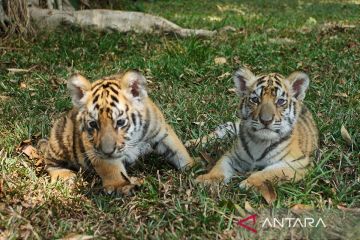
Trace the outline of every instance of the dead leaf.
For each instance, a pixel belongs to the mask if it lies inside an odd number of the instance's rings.
[[[236,88],[231,88],[227,90],[229,93],[236,93]]]
[[[295,204],[292,208],[291,206],[291,211],[296,214],[301,214],[309,211],[314,209],[313,207],[309,205],[299,204]]]
[[[220,65],[222,65],[226,63],[227,61],[225,57],[216,57],[214,60],[215,64]]]
[[[41,157],[38,154],[36,149],[31,145],[29,145],[25,146],[22,150],[22,154],[23,153],[30,159],[37,159]]]
[[[250,213],[255,213],[256,212],[248,201],[245,201],[245,206],[244,206],[246,211]]]
[[[341,135],[344,140],[347,144],[348,146],[352,146],[352,139],[349,133],[343,124],[341,127]]]
[[[65,236],[66,237],[59,239],[62,240],[85,240],[94,239],[95,237],[96,236],[86,235],[74,233],[70,233]]]
[[[200,126],[200,127],[205,125],[205,122],[193,122],[191,123],[199,126]]]
[[[229,26],[225,26],[223,27],[218,31],[223,32],[235,32],[236,30],[237,29],[233,27],[228,25]]]
[[[27,87],[27,85],[23,82],[21,82],[20,85],[20,89],[26,89]]]
[[[329,22],[320,26],[321,31],[324,35],[324,33],[333,32],[343,32],[349,29],[352,29],[356,27],[355,25],[339,23]]]
[[[295,40],[288,38],[270,38],[269,41],[270,43],[277,44],[292,44],[296,42]]]
[[[0,100],[3,101],[9,100],[11,98],[9,96],[1,95],[0,96]]]
[[[345,84],[346,82],[346,80],[344,79],[340,79],[339,83],[341,84]]]
[[[221,75],[217,77],[217,79],[221,79],[231,76],[231,74],[232,73],[226,72]]]
[[[333,96],[340,97],[348,98],[347,97],[349,96],[345,93],[337,93],[333,94]]]
[[[6,69],[10,72],[15,73],[25,73],[30,71],[32,69],[26,69],[12,68],[10,68]]]
[[[259,191],[262,195],[266,201],[269,205],[273,203],[276,199],[277,198],[277,194],[275,190],[270,182],[264,182],[262,185],[258,186],[257,187]]]

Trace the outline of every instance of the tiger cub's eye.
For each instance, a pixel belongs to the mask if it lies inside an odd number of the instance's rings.
[[[117,127],[122,127],[126,125],[127,121],[124,119],[118,119],[116,125],[117,123]]]
[[[285,105],[287,101],[284,99],[278,99],[276,103],[279,107],[280,106]]]
[[[250,98],[250,101],[253,103],[257,104],[261,101],[260,100],[257,96],[254,96]]]
[[[96,129],[98,126],[96,121],[91,121],[88,123],[90,128],[92,129]]]

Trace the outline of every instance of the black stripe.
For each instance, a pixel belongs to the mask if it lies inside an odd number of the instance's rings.
[[[78,134],[80,134],[77,128],[78,128],[77,123],[76,125],[76,120],[72,119],[73,123],[73,137],[72,142],[73,146],[72,144],[73,156],[73,160],[76,161],[77,157],[78,157],[76,145]]]
[[[98,91],[101,89],[102,89],[100,85],[99,87],[95,89],[94,87],[93,91],[93,95],[97,95]],[[99,95],[98,94],[98,96],[99,96]]]
[[[119,103],[119,101],[116,96],[112,95],[110,95],[112,100],[116,102],[117,103]]]
[[[149,109],[146,109],[146,115],[148,119],[146,119],[144,124],[143,131],[141,138],[142,139],[145,137],[149,128],[150,122],[149,117],[150,119],[149,113],[150,115]]]
[[[257,162],[262,160],[265,156],[275,149],[276,149],[277,146],[283,142],[289,139],[290,139],[290,138],[292,134],[292,131],[290,134],[280,139],[279,141],[272,144],[267,148],[265,150],[261,156],[256,160]]]
[[[298,158],[291,161],[292,162],[294,162],[302,160],[307,156],[303,155],[302,156]]]
[[[137,115],[139,119],[139,127],[142,126],[143,122],[142,121],[142,114],[141,116],[140,112],[136,111]]]
[[[256,86],[258,87],[260,85],[265,82],[267,81],[263,79],[264,77],[261,78],[256,81],[258,81]]]
[[[50,143],[49,146],[50,154],[53,159],[59,159],[58,156],[59,158],[59,153],[56,151],[55,150],[53,147],[53,144]]]
[[[303,129],[301,129],[301,131],[303,135],[302,141],[303,140],[305,140],[303,144],[304,144],[305,148],[305,150],[308,149],[308,140],[309,140],[307,136],[306,137],[306,132],[310,133],[310,128],[309,130],[308,124],[305,118],[303,117],[305,116],[301,116],[299,120],[299,124],[301,124]]]
[[[86,166],[83,167],[89,167],[91,164],[90,160],[86,152],[83,141],[80,137],[79,142],[79,146],[81,154],[84,160],[84,162]]]
[[[289,125],[293,125],[294,121],[296,118],[296,103],[293,101],[291,101],[290,105],[288,121],[291,124]],[[292,119],[292,115],[294,115],[294,119]]]
[[[301,108],[301,113],[299,114],[304,115],[305,115],[305,112],[306,114],[308,110],[306,106],[304,105],[302,105]]]
[[[92,89],[96,89],[95,88],[103,83],[103,81],[100,81],[96,83],[92,86]]]
[[[242,145],[249,157],[253,160],[254,160],[254,159],[251,153],[250,152],[248,144],[245,139],[245,135],[244,137],[245,134],[243,130],[243,127],[241,127],[240,130],[240,138]]]
[[[236,150],[235,148],[233,152],[235,154],[237,162],[238,161],[243,162],[250,166],[251,166],[251,163],[247,162],[246,160],[242,159],[240,155]]]
[[[64,138],[64,134],[67,123],[67,117],[63,117],[60,121],[62,120],[62,122],[58,122],[57,126],[56,127],[56,138],[63,153],[63,157],[66,159],[68,159],[70,158],[68,149],[65,145]]]
[[[260,95],[258,96],[263,96],[263,91],[265,87],[263,86],[262,86],[260,91]]]
[[[127,132],[129,129],[131,125],[131,124],[128,123],[125,127],[121,128],[123,129],[123,131]]]
[[[168,160],[174,157],[177,153],[176,151],[172,151],[168,146],[164,144],[164,145],[166,148],[166,150],[163,154],[164,158]]]
[[[134,122],[135,128],[136,126],[136,117],[135,113],[131,113],[131,117],[133,124]]]
[[[159,133],[161,129],[161,125],[159,123],[157,127],[157,128],[151,130],[148,134],[148,136],[146,140],[145,141],[149,140],[150,138],[150,140],[154,138]]]
[[[99,95],[96,95],[93,100],[93,104],[94,104],[98,101]]]
[[[112,86],[109,87],[114,94],[115,92],[115,95],[118,95],[119,93],[119,91],[117,90]],[[119,87],[116,85],[115,85],[115,86]]]
[[[287,156],[288,156],[291,151],[291,149],[289,149],[283,156],[278,159],[278,161],[275,161],[277,162],[281,161]],[[290,140],[290,142],[291,142],[291,141]],[[275,163],[275,162],[274,162],[274,163]]]
[[[151,147],[154,149],[156,149],[160,142],[161,142],[166,138],[168,137],[168,133],[165,133],[164,136],[161,137],[158,141],[154,142],[153,146]]]

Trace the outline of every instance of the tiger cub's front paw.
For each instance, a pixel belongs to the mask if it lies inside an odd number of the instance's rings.
[[[220,183],[221,182],[224,180],[224,176],[219,174],[215,174],[209,173],[208,174],[204,174],[199,176],[195,179],[195,182],[199,183],[208,184]]]
[[[134,177],[130,177],[129,179],[129,183],[128,181],[115,183],[114,182],[110,183],[109,182],[105,184],[104,185],[104,191],[109,194],[116,193],[114,194],[122,195],[126,196],[133,195],[138,188],[143,184],[144,180],[139,178]]]
[[[242,181],[239,185],[240,188],[244,190],[247,190],[253,187],[253,183],[252,185],[248,180],[249,179],[246,179]]]
[[[107,194],[111,194],[114,193],[118,195],[122,195],[126,196],[133,195],[138,185],[134,184],[117,184],[113,185],[104,185],[104,190]]]

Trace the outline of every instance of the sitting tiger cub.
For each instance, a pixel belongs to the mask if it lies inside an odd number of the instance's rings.
[[[197,177],[197,182],[209,183],[221,181],[227,181],[236,173],[245,173],[255,171],[248,178],[241,182],[240,187],[246,188],[253,187],[260,187],[265,181],[281,181],[292,180],[297,181],[304,177],[305,173],[313,165],[310,157],[318,145],[318,132],[311,114],[302,102],[309,84],[309,78],[305,73],[295,72],[286,78],[276,73],[256,77],[249,69],[242,68],[234,74],[234,80],[237,92],[240,98],[240,122],[233,124],[228,123],[210,135],[214,137],[225,137],[228,130],[236,134],[237,138],[235,143],[231,149],[223,155],[209,173]],[[191,140],[191,144],[197,140]]]
[[[140,156],[153,151],[161,155],[177,169],[181,169],[192,166],[194,162],[172,128],[166,123],[163,115],[159,109],[148,96],[146,88],[146,78],[137,71],[129,71],[125,73],[103,78],[91,84],[86,78],[78,74],[73,75],[68,81],[68,88],[71,94],[74,107],[67,115],[57,120],[52,128],[49,141],[45,143],[45,159],[47,170],[53,182],[59,178],[66,180],[75,176],[74,170],[78,170],[80,166],[85,168],[92,167],[101,178],[104,188],[107,193],[115,192],[127,195],[134,186],[126,173],[125,164],[133,164]]]

